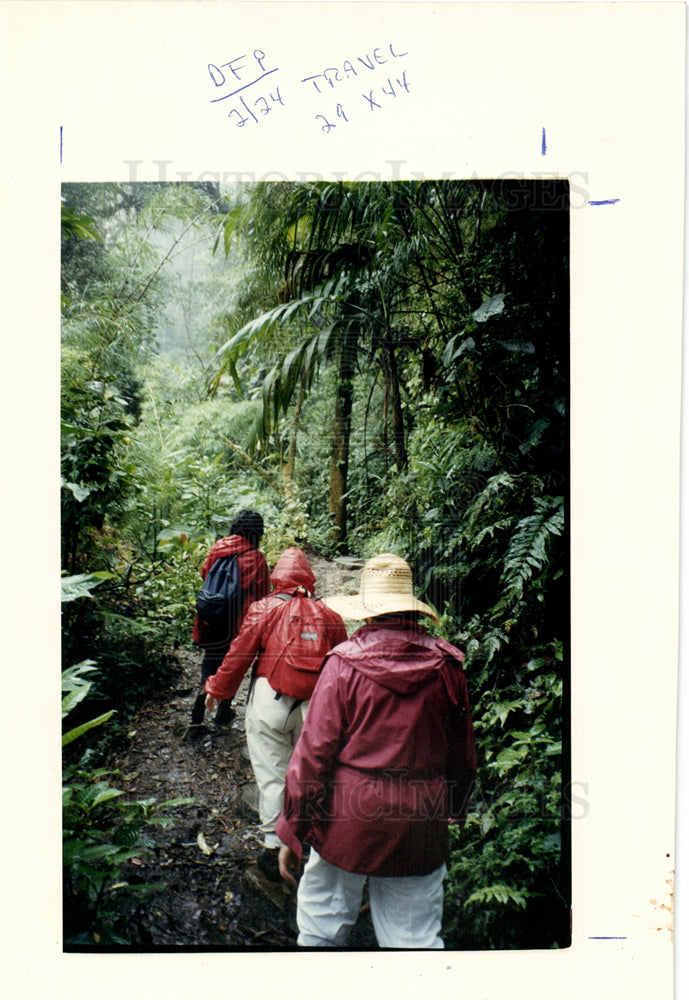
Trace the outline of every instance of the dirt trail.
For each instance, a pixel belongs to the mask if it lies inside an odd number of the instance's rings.
[[[255,810],[256,791],[246,747],[244,721],[248,677],[244,681],[234,702],[238,714],[230,728],[216,729],[210,721],[199,739],[190,739],[189,722],[191,703],[199,682],[200,653],[178,651],[180,672],[172,689],[142,709],[132,725],[135,732],[129,749],[113,764],[121,773],[121,786],[130,798],[154,798],[159,802],[183,796],[195,798],[194,803],[170,810],[176,821],[171,827],[150,827],[155,846],[151,854],[132,859],[124,876],[131,886],[144,885],[155,888],[123,899],[116,927],[137,950],[175,949],[289,949],[296,945],[295,894],[287,886],[270,884],[254,864],[261,849]],[[333,593],[352,586],[358,567],[309,557],[318,581],[318,594]],[[376,946],[368,916],[364,912],[350,939],[350,948],[361,949]]]

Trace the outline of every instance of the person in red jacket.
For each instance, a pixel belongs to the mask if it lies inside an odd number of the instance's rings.
[[[432,609],[414,597],[411,571],[406,561],[388,552],[370,559],[363,568],[360,594],[324,599],[345,618],[366,621],[362,628],[327,656],[286,775],[284,807],[275,829],[282,842],[278,862],[283,879],[296,887],[304,841],[312,847],[297,890],[298,946],[343,946],[359,912],[364,884],[368,880],[372,921],[379,946],[402,948],[442,948],[441,928],[444,878],[449,857],[448,822],[465,820],[476,771],[476,756],[467,685],[461,663],[464,653],[444,640],[432,638],[421,623],[423,616],[436,617]]]
[[[202,726],[205,710],[205,682],[208,676],[214,674],[226,654],[233,636],[237,633],[248,608],[253,602],[261,599],[270,592],[270,575],[264,555],[258,549],[264,530],[264,523],[261,514],[248,508],[239,512],[231,523],[228,536],[219,540],[213,545],[200,570],[200,575],[204,580],[214,563],[221,558],[236,556],[243,595],[243,602],[234,624],[233,634],[219,634],[213,626],[196,615],[192,631],[192,641],[204,650],[201,666],[201,689],[196,698],[191,713],[192,727]],[[230,725],[235,715],[230,699],[220,701],[214,721],[218,725]]]
[[[207,706],[211,711],[217,700],[233,698],[249,668],[255,663],[246,712],[247,745],[259,793],[259,812],[264,849],[258,860],[259,867],[269,879],[279,882],[278,853],[280,842],[275,833],[275,824],[282,808],[285,771],[292,751],[300,732],[308,703],[326,652],[348,638],[341,616],[313,597],[315,577],[306,557],[300,549],[288,548],[282,554],[271,575],[273,593],[252,605],[217,672],[206,680]]]

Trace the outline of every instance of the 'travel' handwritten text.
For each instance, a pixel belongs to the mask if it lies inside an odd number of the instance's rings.
[[[311,83],[318,93],[324,92],[326,87],[334,88],[337,84],[369,73],[388,63],[393,59],[403,58],[408,52],[396,52],[392,43],[386,47],[373,49],[372,53],[357,57],[353,60],[345,60],[340,66],[332,67],[327,67],[319,73],[302,78],[301,83]]]

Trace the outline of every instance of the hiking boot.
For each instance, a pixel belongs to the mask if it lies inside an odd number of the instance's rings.
[[[191,711],[191,726],[201,726],[204,720],[205,710],[205,693],[201,693],[196,698]]]
[[[208,731],[204,725],[191,724],[188,728],[187,733],[187,738],[192,742],[197,742],[207,735]]]
[[[265,848],[257,860],[257,866],[269,881],[277,883],[282,881],[279,870],[278,856],[279,852],[279,848]]]
[[[231,726],[236,714],[229,701],[222,701],[219,705],[215,715],[214,722],[216,726],[227,727]]]

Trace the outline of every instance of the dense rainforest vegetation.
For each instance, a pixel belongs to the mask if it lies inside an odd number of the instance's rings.
[[[374,183],[68,184],[62,191],[62,529],[65,893],[83,901],[85,934],[97,925],[98,911],[123,862],[145,848],[147,823],[168,822],[176,803],[125,801],[106,766],[109,751],[125,742],[136,707],[157,694],[176,669],[175,650],[189,644],[199,566],[214,539],[226,533],[230,514],[246,506],[261,511],[267,527],[263,548],[271,566],[287,544],[328,556],[394,551],[411,562],[419,596],[439,611],[439,633],[464,649],[479,749],[479,779],[467,826],[452,829],[453,858],[447,885],[446,946],[460,949],[559,947],[569,944],[568,709],[569,584],[565,512],[568,487],[568,191],[565,182],[474,181]]]

